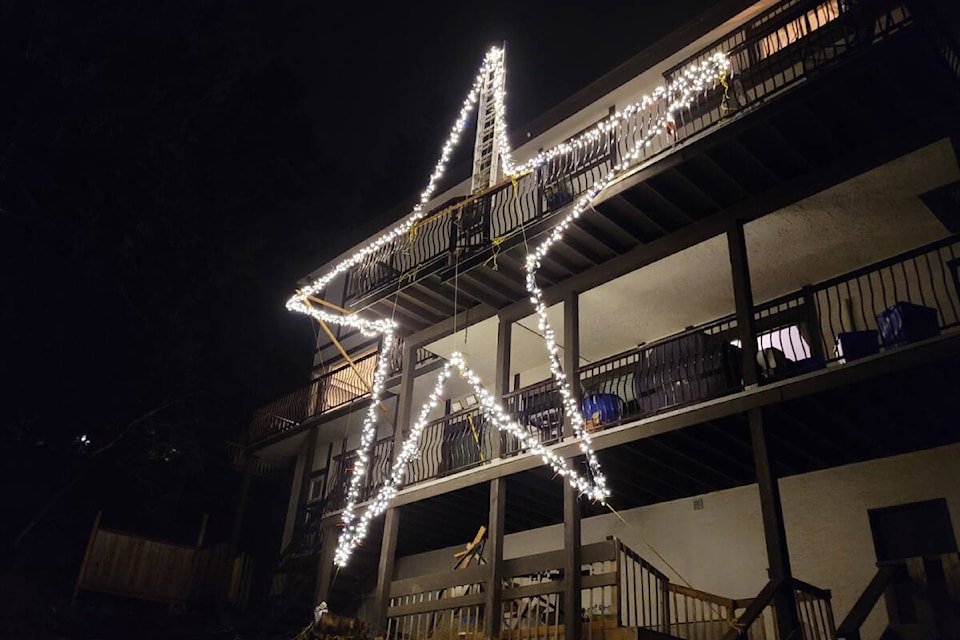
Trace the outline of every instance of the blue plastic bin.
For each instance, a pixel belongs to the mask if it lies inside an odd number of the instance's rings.
[[[583,400],[583,411],[587,429],[589,431],[621,419],[623,410],[623,402],[617,395],[606,393],[593,393],[585,396]]]
[[[939,334],[938,314],[937,309],[905,302],[898,302],[877,314],[877,323],[882,343],[887,348],[894,348],[935,336]]]

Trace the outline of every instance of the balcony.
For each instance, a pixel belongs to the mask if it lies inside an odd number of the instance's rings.
[[[316,418],[329,415],[369,399],[370,388],[380,355],[379,350],[354,360],[353,364],[345,363],[317,376],[306,385],[260,408],[255,412],[247,431],[246,444],[250,445],[296,429]],[[416,359],[416,367],[437,359],[436,355],[424,349],[418,349]],[[395,357],[388,367],[388,377],[396,377],[402,373],[401,363]]]
[[[481,193],[448,201],[427,214],[411,230],[370,253],[347,274],[347,306],[393,313],[409,330],[421,330],[474,305],[499,309],[525,297],[523,245],[547,230],[569,205],[634,149],[641,155],[637,167],[599,195],[591,212],[572,225],[564,243],[545,259],[539,275],[548,287],[639,247],[643,247],[800,179],[807,179],[832,162],[841,162],[859,148],[895,137],[890,127],[923,127],[950,111],[945,105],[957,103],[954,89],[943,89],[960,76],[960,59],[950,41],[934,31],[923,32],[906,4],[882,0],[850,2],[789,0],[778,4],[664,72],[664,80],[671,81],[690,63],[701,61],[716,51],[726,51],[732,62],[732,73],[678,114],[673,125],[646,143],[642,136],[668,111],[665,98],[648,111],[619,121],[576,150],[554,156],[540,167]],[[902,90],[895,96],[875,90],[894,81],[876,74],[892,74]],[[784,96],[803,93],[802,108],[794,109]],[[827,97],[836,88],[852,98],[850,103]],[[659,162],[683,148],[683,157],[669,163]],[[944,104],[944,114],[927,112],[931,104]],[[914,119],[917,113],[927,113],[933,120]],[[701,153],[708,137],[712,139],[710,151]]]
[[[960,317],[960,235],[954,235],[755,305],[754,313],[758,350],[756,366],[759,388],[744,390],[742,360],[735,317],[725,316],[583,366],[578,371],[587,427],[596,439],[608,430],[618,431],[618,443],[628,440],[630,428],[710,404],[717,416],[740,414],[740,404],[724,408],[723,399],[780,387],[793,381],[806,381],[857,364],[908,351],[916,345],[935,343],[939,336],[957,337]],[[406,468],[406,487],[526,456],[515,437],[497,433],[475,406],[448,414],[428,423],[421,436],[419,453]],[[550,378],[505,394],[502,405],[539,443],[560,447],[570,444],[563,437],[564,414],[555,382]],[[811,433],[833,427],[819,421],[809,408],[785,406],[777,411],[798,413],[791,420],[821,424],[789,434],[789,445],[808,467],[811,459],[822,465],[828,454]],[[371,499],[387,474],[393,455],[392,438],[378,441],[362,499]],[[324,512],[331,513],[343,507],[342,492],[349,477],[344,473],[356,451],[337,457]],[[729,486],[752,481],[752,474],[736,472],[725,481]],[[872,415],[877,434],[896,434],[896,424],[885,425]],[[615,444],[604,453],[613,465],[618,464]],[[500,438],[501,458],[493,459],[493,439]],[[848,453],[856,458],[862,453],[851,444]]]

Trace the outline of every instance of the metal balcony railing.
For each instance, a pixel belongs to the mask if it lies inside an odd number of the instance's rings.
[[[625,420],[652,415],[742,390],[741,352],[734,343],[736,339],[736,322],[731,316],[714,321],[687,329],[680,333],[582,367],[579,372],[587,430],[594,430],[618,424]]]
[[[901,254],[767,302],[757,307],[756,314],[761,371],[765,378],[779,378],[821,368],[827,364],[847,361],[899,348],[909,343],[932,337],[947,329],[960,325],[960,279],[958,275],[958,257],[960,253],[960,236],[954,235],[942,240]]]
[[[443,417],[428,423],[421,434],[418,455],[408,463],[405,476],[407,485],[446,475],[475,466],[492,458],[492,439],[494,430],[479,407],[472,407]]]
[[[767,99],[794,86],[864,48],[892,36],[913,22],[910,11],[897,0],[786,0],[720,38],[663,74],[667,84],[676,79],[690,64],[704,62],[717,51],[726,52],[731,60],[731,74],[717,80],[715,90],[696,96],[690,107],[674,115],[674,123],[648,140],[652,125],[662,121],[674,96],[665,95],[648,108],[613,122],[585,145],[573,145],[569,151],[556,154],[535,170],[473,196],[454,198],[429,213],[406,234],[396,237],[365,257],[347,273],[348,302],[375,298],[444,268],[461,265],[472,256],[479,264],[517,238],[532,225],[557,213],[594,184],[628,154],[638,153],[637,163],[644,163],[709,130],[735,114],[761,106]],[[948,65],[957,66],[956,48],[943,36],[936,42]]]
[[[960,235],[954,235],[753,307],[758,349],[757,365],[760,383],[766,384],[887,351],[893,351],[960,326]],[[727,316],[626,351],[580,368],[579,377],[587,430],[596,431],[742,391],[742,357],[735,317]],[[475,407],[433,420],[423,431],[417,457],[409,462],[404,482],[407,486],[470,468],[491,459],[493,438],[500,437],[503,457],[525,453],[516,437],[495,432],[479,408]],[[556,381],[548,379],[504,395],[503,408],[544,445],[561,441],[563,432],[564,413]],[[347,467],[340,464],[333,484],[347,482],[337,474]],[[375,466],[386,460],[380,452]],[[343,506],[333,499],[331,509]]]
[[[388,477],[393,460],[394,438],[384,438],[374,443],[371,461],[368,465],[366,478],[359,488],[358,500],[362,502],[372,498],[383,485]],[[331,463],[330,476],[331,480],[328,487],[323,506],[324,513],[340,510],[346,506],[346,493],[350,483],[350,478],[358,453],[355,449],[333,457]]]
[[[248,428],[247,437],[248,444],[292,429],[312,418],[369,398],[369,389],[380,353],[375,352],[354,360],[354,366],[343,364],[313,379],[306,385],[262,407],[256,411]],[[395,356],[402,351],[396,347],[391,355],[388,376],[395,376],[402,373],[400,359]],[[417,367],[440,357],[422,348],[417,350],[416,363]]]
[[[504,408],[520,425],[534,435],[536,440],[543,444],[558,442],[562,438],[564,419],[564,412],[559,389],[556,381],[551,378],[504,395]],[[503,455],[511,455],[524,451],[516,437],[511,435],[503,435]]]

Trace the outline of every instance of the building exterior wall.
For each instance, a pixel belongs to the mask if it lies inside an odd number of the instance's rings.
[[[877,570],[867,510],[918,501],[945,497],[953,523],[960,521],[960,443],[938,448],[844,466],[782,479],[780,488],[793,574],[800,579],[833,592],[833,609],[838,625]],[[744,598],[754,597],[767,581],[767,566],[757,485],[753,485],[702,495],[703,508],[695,511],[692,497],[620,513],[627,525],[613,514],[584,519],[582,526],[582,543],[589,544],[614,535],[669,576],[672,581],[727,597]],[[562,548],[563,524],[506,536],[504,556],[508,558]],[[453,547],[397,559],[396,579],[450,570],[454,563],[453,554],[462,547]],[[863,638],[878,638],[887,623],[883,604],[879,603],[863,627]],[[609,478],[614,492],[613,505],[616,501],[616,478]]]

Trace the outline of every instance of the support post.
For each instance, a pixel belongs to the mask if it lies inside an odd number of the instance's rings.
[[[400,517],[399,507],[390,507],[386,512],[378,571],[374,617],[373,636],[378,637],[385,637],[387,624],[387,612],[389,605],[389,593],[393,575]]]
[[[800,637],[801,629],[798,617],[794,592],[790,580],[792,576],[778,483],[773,471],[767,444],[762,408],[750,409],[748,413],[761,505],[761,510],[769,569],[770,580],[783,579],[782,585],[774,597],[775,612],[779,637],[783,640],[790,640]]]
[[[758,383],[757,361],[757,342],[753,306],[753,300],[743,222],[739,220],[732,220],[727,229],[728,246],[732,275],[738,334],[740,340],[742,363],[741,367],[744,386],[749,387]]]
[[[563,335],[564,339],[563,368],[569,382],[575,405],[579,409],[582,401],[579,374],[579,292],[573,291],[565,295],[563,302],[564,324]],[[563,430],[564,438],[574,436],[572,416],[565,415]]]
[[[504,397],[509,390],[511,364],[510,360],[512,340],[512,321],[501,317],[499,320],[494,393],[497,400],[502,404]],[[507,434],[497,433],[492,438],[492,448],[491,457],[495,459],[501,457],[503,452],[504,440]],[[493,497],[491,492],[491,501]]]
[[[307,440],[304,446],[304,462],[303,471],[301,475],[296,512],[296,519],[293,530],[293,541],[303,535],[305,522],[306,506],[308,499],[313,470],[315,464],[318,434],[317,427],[311,427],[307,434]]]
[[[235,557],[238,551],[242,535],[243,520],[252,481],[254,465],[253,453],[245,448],[242,454],[244,462],[243,480],[239,502],[236,509],[229,544],[229,556],[231,560]]]
[[[404,340],[402,351],[402,370],[394,431],[393,454],[393,461],[395,461],[401,450],[400,444],[409,428],[410,416],[413,400],[415,373],[415,355],[418,348],[408,340]]]
[[[582,633],[581,600],[581,511],[578,492],[565,481],[563,485],[564,515],[564,591],[563,597],[564,625],[564,640],[580,640]],[[571,291],[564,298],[564,344],[563,365],[578,412],[581,405],[581,395],[579,375],[579,292]],[[564,427],[564,437],[574,436],[572,416],[565,414]]]
[[[820,317],[817,308],[816,294],[813,291],[811,286],[803,286],[802,290],[804,309],[804,322],[807,335],[805,337],[809,347],[811,356],[826,359],[826,352],[823,340],[820,324]]]
[[[400,513],[398,507],[391,507],[386,510],[380,553],[376,591],[375,609],[373,614],[372,631],[375,637],[385,637],[387,625],[387,611],[389,604],[389,593],[393,574],[399,527]],[[400,445],[409,429],[411,408],[413,403],[413,397],[415,374],[415,357],[417,346],[410,340],[404,340],[402,355],[402,371],[398,402],[397,417],[394,431],[393,462],[395,462],[401,451]]]
[[[329,599],[336,570],[334,563],[334,558],[339,536],[339,529],[335,524],[324,525],[322,529],[322,544],[317,575],[317,582],[315,586],[315,605]]]
[[[502,477],[490,481],[490,502],[486,550],[489,573],[487,579],[486,596],[484,612],[484,638],[499,638],[501,632],[502,616],[502,594],[503,548],[505,529],[506,485],[506,478]]]
[[[564,588],[563,601],[564,623],[564,640],[580,640],[582,635],[581,596],[581,507],[577,491],[568,483],[564,482]]]

